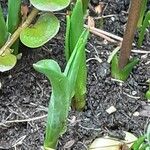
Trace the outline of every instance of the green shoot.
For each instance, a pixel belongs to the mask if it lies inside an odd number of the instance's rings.
[[[0,6],[0,49],[6,41],[8,37],[8,34],[7,29],[3,15],[3,10],[2,12],[1,3]]]
[[[122,69],[119,68],[119,63],[117,54],[113,57],[111,65],[111,69],[112,77],[116,79],[118,79],[124,81],[127,79],[131,72],[133,68],[139,61],[138,59],[131,59],[126,66]]]
[[[150,100],[150,83],[149,85],[149,89],[146,93],[146,95],[145,95],[148,100]]]
[[[8,32],[12,34],[18,27],[20,23],[21,19],[21,0],[9,0],[8,3],[8,11],[7,24]],[[18,54],[19,42],[19,40],[17,40],[12,46],[11,48],[15,51],[12,52],[16,55]]]
[[[143,19],[145,14],[145,12],[147,8],[147,0],[143,0],[141,8],[140,16],[138,22],[137,27],[140,28],[141,27],[143,23]]]
[[[66,32],[65,47],[65,51],[66,59],[68,60],[70,57],[80,36],[84,29],[84,14],[85,8],[83,8],[83,4],[82,0],[77,0],[74,8],[70,15],[67,16],[67,27]],[[86,62],[86,58],[85,49],[84,52],[82,56],[82,60],[80,64],[80,67],[77,79],[76,86],[75,95],[73,101],[73,107],[79,110],[83,109],[85,105],[85,101],[86,85],[87,75]],[[89,2],[87,1],[83,1],[87,4]],[[84,4],[85,6],[85,3]]]
[[[149,10],[146,14],[146,15],[141,28],[139,33],[138,46],[140,47],[141,46],[144,39],[144,34],[146,30],[146,28],[150,26],[150,12]]]
[[[149,124],[146,132],[145,135],[142,136],[137,139],[133,144],[130,150],[150,150],[150,124]]]
[[[46,129],[46,135],[44,143],[44,146],[45,150],[47,150],[51,148],[55,149],[57,145],[58,139],[66,130],[66,125],[69,108],[71,103],[71,99],[74,95],[75,91],[75,86],[79,69],[82,59],[84,51],[85,44],[86,44],[89,32],[85,29],[79,38],[79,39],[71,55],[64,72],[62,73],[60,68],[56,61],[50,60],[42,60],[33,65],[34,68],[39,72],[45,74],[50,81],[52,86],[52,92],[51,99],[49,103],[48,114]]]
[[[128,64],[131,52],[133,39],[134,39],[134,34],[136,30],[141,10],[141,7],[143,0],[131,0],[131,3],[129,11],[128,19],[125,32],[123,38],[123,40],[120,53],[119,60],[119,68],[122,69]]]

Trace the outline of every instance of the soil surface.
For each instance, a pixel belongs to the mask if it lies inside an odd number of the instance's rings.
[[[107,134],[115,137],[124,138],[123,131],[127,131],[132,133],[137,136],[143,134],[149,121],[150,113],[150,104],[145,99],[144,94],[148,88],[148,84],[146,82],[150,76],[150,53],[132,53],[132,56],[140,58],[139,64],[134,69],[127,81],[123,83],[115,80],[111,78],[110,66],[107,62],[108,57],[116,46],[92,34],[87,45],[87,59],[88,77],[87,88],[86,107],[83,112],[78,112],[71,109],[68,119],[68,128],[66,133],[59,139],[58,150],[87,150],[88,146],[96,137],[100,137]],[[45,124],[48,104],[50,97],[51,87],[47,79],[42,75],[33,69],[32,64],[37,62],[39,60],[48,58],[56,60],[62,68],[62,71],[66,64],[64,57],[64,47],[65,25],[64,12],[60,13],[56,13],[61,21],[61,28],[56,37],[42,47],[37,49],[30,49],[20,45],[20,50],[23,55],[21,60],[19,60],[15,68],[8,72],[4,73],[0,73],[0,134],[0,149],[6,150],[4,149],[12,150],[16,148],[18,150],[38,150],[42,149],[44,137]],[[105,7],[103,14],[105,16],[114,14],[114,16],[103,19],[103,29],[121,37],[123,36],[124,29],[127,19],[127,13],[129,5],[129,0],[103,0]],[[150,51],[150,33],[147,29],[147,31],[143,45],[139,50]],[[112,106],[116,107],[116,111],[109,115],[106,110]],[[92,6],[96,5],[98,2],[93,0]],[[97,24],[99,24],[99,20],[97,20]],[[137,38],[136,37],[135,42],[136,44]],[[135,47],[132,49],[139,49]]]

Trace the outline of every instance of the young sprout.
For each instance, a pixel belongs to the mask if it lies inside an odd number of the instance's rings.
[[[78,40],[84,29],[84,19],[85,7],[87,7],[88,3],[88,1],[86,0],[77,0],[74,8],[72,12],[67,17],[67,27],[66,31],[65,48],[65,56],[68,61],[75,47]],[[77,109],[77,110],[81,110],[84,108],[85,104],[86,85],[87,75],[86,60],[86,56],[85,49],[84,47],[84,51],[80,65],[79,71],[76,84],[75,95],[73,99],[73,107]]]
[[[84,54],[84,48],[87,41],[88,36],[89,32],[85,29],[79,38],[79,39],[69,59],[65,69],[63,73],[61,70],[58,64],[53,60],[48,59],[46,60],[42,60],[33,65],[33,66],[37,71],[46,75],[50,82],[51,82],[52,90],[51,98],[49,103],[46,130],[46,134],[45,138],[44,145],[45,150],[54,149],[56,148],[58,142],[58,138],[66,131],[67,125],[67,118],[71,101],[71,99],[74,95],[76,82],[81,62]]]
[[[117,79],[125,81],[128,77],[134,66],[138,63],[138,59],[129,59],[130,57],[134,36],[135,30],[136,32],[137,25],[139,18],[140,15],[142,2],[144,0],[131,0],[131,3],[129,11],[128,19],[125,32],[123,37],[123,41],[122,44],[119,58],[115,55],[113,59],[112,60],[111,69],[112,67],[112,77],[117,78]]]
[[[140,29],[139,34],[138,45],[140,48],[144,39],[144,34],[146,30],[146,27],[147,29],[150,25],[150,11],[148,11],[145,16],[142,26]]]
[[[146,91],[146,95],[145,95],[148,100],[150,100],[150,78],[147,82],[149,83],[149,88],[147,92]]]
[[[150,124],[149,122],[146,133],[137,139],[134,143],[131,148],[131,150],[150,150]]]

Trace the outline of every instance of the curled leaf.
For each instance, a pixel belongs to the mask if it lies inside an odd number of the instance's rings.
[[[57,11],[63,9],[69,5],[70,1],[71,0],[30,0],[31,4],[36,8],[43,11]]]
[[[44,13],[44,14],[40,16],[36,23],[31,27],[29,27],[22,31],[20,35],[21,42],[25,45],[32,48],[36,48],[41,46],[47,42],[54,37],[57,33],[59,29],[60,25],[59,21],[56,16],[55,16],[51,13]]]

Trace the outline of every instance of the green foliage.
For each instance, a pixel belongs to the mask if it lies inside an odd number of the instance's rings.
[[[59,30],[60,24],[56,16],[55,16],[51,13],[45,13],[41,15],[36,22],[32,27],[27,27],[26,29],[21,32],[20,37],[21,42],[27,46],[31,48],[34,48],[39,47],[43,45],[47,42],[53,37],[57,34],[58,30]]]
[[[60,10],[68,6],[70,2],[70,0],[44,0],[46,1],[40,0],[30,0],[30,1],[37,9],[45,11],[42,13],[40,13],[39,17],[35,23],[35,24],[31,26],[32,21],[33,23],[33,18],[35,18],[35,16],[33,17],[29,14],[27,18],[23,24],[20,24],[21,22],[21,0],[8,0],[8,12],[7,23],[5,23],[1,6],[0,7],[0,27],[1,25],[0,32],[0,48],[4,46],[5,43],[8,39],[8,35],[10,35],[9,39],[10,38],[14,38],[15,43],[12,44],[11,43],[9,47],[5,48],[5,51],[9,51],[15,55],[19,54],[18,53],[19,41],[19,39],[15,38],[20,36],[21,42],[25,45],[32,48],[36,48],[41,46],[47,42],[55,36],[59,30],[60,24],[56,16],[50,12],[46,12],[49,11],[53,11]],[[9,69],[4,70],[4,67],[2,67],[1,69],[0,67],[0,71],[6,71]],[[3,53],[3,56],[1,56],[0,57],[3,57],[8,54],[2,51]],[[2,65],[1,63],[0,66],[4,65],[4,60]],[[9,67],[10,70],[13,67]],[[11,65],[14,66],[14,63]],[[15,32],[15,36],[13,36],[14,34]],[[20,25],[20,28],[18,28],[19,26]],[[34,10],[36,10],[35,7]]]
[[[8,9],[7,24],[7,28],[9,33],[11,34],[15,33],[14,32],[18,27],[21,22],[21,12],[20,14],[21,10],[21,0],[9,0],[8,3]],[[19,40],[17,40],[12,46],[11,48],[15,50],[12,52],[16,55],[18,54],[19,42]]]
[[[31,4],[38,9],[44,11],[57,11],[61,10],[65,8],[69,5],[70,1],[71,0],[30,0]]]
[[[145,135],[142,136],[137,139],[132,146],[130,150],[150,150],[150,124],[149,124],[147,129],[147,133],[146,131]]]
[[[111,70],[112,76],[113,78],[118,79],[124,81],[127,79],[131,72],[133,68],[139,61],[138,59],[131,59],[128,63],[123,69],[119,69],[119,64],[117,63],[119,63],[117,54],[115,55],[114,56],[111,62]]]
[[[8,33],[7,29],[3,15],[3,12],[1,6],[0,4],[0,49],[6,41],[8,37]]]
[[[52,148],[56,148],[59,136],[63,134],[66,130],[66,126],[67,118],[71,101],[71,99],[74,95],[75,86],[78,72],[79,70],[79,66],[81,62],[84,50],[84,47],[87,41],[88,36],[88,32],[89,31],[85,30],[80,37],[70,58],[68,61],[67,65],[64,72],[61,72],[61,70],[59,66],[55,61],[47,59],[48,60],[42,60],[33,65],[35,69],[41,73],[45,74],[50,81],[52,86],[52,90],[51,99],[49,104],[46,131],[46,135],[44,143],[44,148],[47,149]]]
[[[82,0],[77,0],[74,8],[70,15],[67,16],[67,27],[66,31],[65,48],[65,55],[67,60],[69,59],[72,53],[79,38],[84,29],[84,11]],[[73,104],[74,107],[79,110],[84,108],[85,104],[85,99],[86,87],[87,73],[86,64],[86,60],[85,47],[84,50],[82,60],[81,62],[79,71],[77,79],[76,86],[75,94]],[[84,1],[87,2],[86,5],[88,2],[88,1]]]
[[[83,14],[87,14],[86,13],[89,2],[89,0],[82,0],[83,6]]]
[[[150,12],[149,10],[146,14],[146,15],[141,28],[139,33],[138,46],[140,47],[141,46],[144,39],[144,35],[146,30],[146,28],[150,26]]]
[[[146,93],[146,95],[145,95],[147,99],[149,99],[150,101],[150,88]]]
[[[147,8],[147,0],[143,0],[141,8],[140,17],[139,18],[137,27],[140,28],[142,25],[145,13],[145,12]]]

